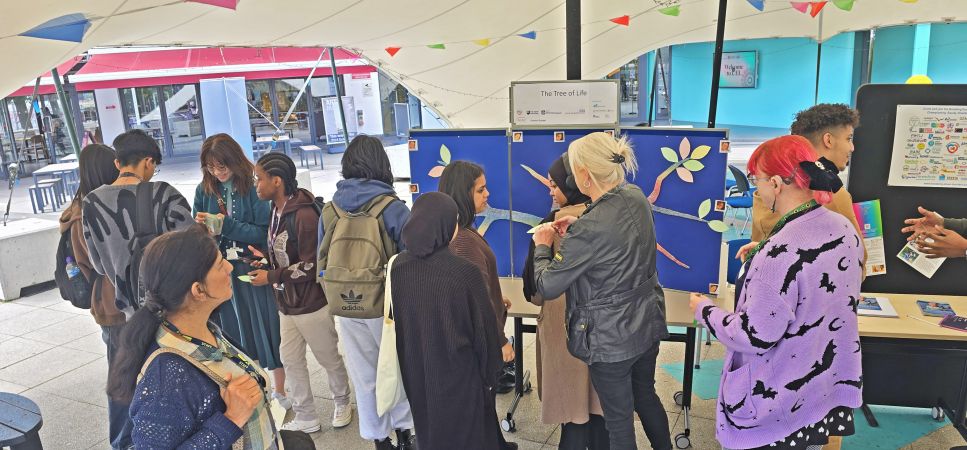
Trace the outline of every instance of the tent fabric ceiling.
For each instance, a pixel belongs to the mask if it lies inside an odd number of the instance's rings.
[[[0,51],[11,56],[0,78],[0,92],[13,92],[46,71],[92,47],[144,45],[237,46],[249,47],[288,46],[339,46],[358,53],[401,82],[455,127],[505,126],[508,122],[508,87],[512,81],[564,79],[565,72],[565,2],[561,0],[324,0],[241,0],[235,10],[200,3],[171,0],[86,0],[82,2],[40,0],[1,2],[0,17]],[[585,79],[600,78],[643,53],[667,45],[714,40],[718,0],[585,0],[582,4],[582,72]],[[765,10],[760,12],[744,0],[731,0],[728,7],[725,38],[729,40],[782,37],[829,38],[841,32],[914,23],[967,21],[967,3],[963,0],[856,0],[851,12],[840,10],[830,2],[816,19],[794,9],[788,1],[765,0]],[[53,18],[81,12],[92,23],[81,43],[17,36]],[[658,8],[671,2],[680,2],[680,16],[663,15]],[[627,27],[608,21],[625,14],[632,19]],[[386,47],[402,47],[396,57],[389,57]],[[536,31],[533,41],[516,35]],[[427,45],[445,43],[445,49],[429,49]],[[486,47],[474,40],[491,39]]]

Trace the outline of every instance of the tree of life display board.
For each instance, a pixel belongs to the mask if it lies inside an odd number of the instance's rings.
[[[690,291],[716,293],[718,282],[721,234],[727,228],[722,219],[725,206],[723,201],[727,154],[720,151],[720,142],[727,139],[726,130],[626,128],[618,131],[628,136],[641,168],[633,182],[641,187],[652,204],[658,243],[657,263],[660,281],[665,288]],[[523,269],[529,243],[533,236],[526,233],[551,211],[552,205],[545,179],[550,165],[565,152],[570,142],[598,129],[542,129],[511,130],[508,137],[507,130],[412,130],[410,135],[411,189],[416,197],[422,192],[436,191],[439,176],[445,166],[453,161],[466,160],[480,164],[486,172],[490,209],[477,218],[477,227],[495,252],[500,276],[519,276]]]

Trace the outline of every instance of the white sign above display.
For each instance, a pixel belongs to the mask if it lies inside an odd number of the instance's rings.
[[[603,80],[587,81],[513,82],[510,89],[511,105],[511,123],[515,126],[601,125],[616,126],[619,121],[619,88],[617,80]]]

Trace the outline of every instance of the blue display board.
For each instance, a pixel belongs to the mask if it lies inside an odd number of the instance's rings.
[[[552,163],[566,151],[571,142],[590,133],[605,130],[601,129],[527,129],[510,131],[512,138],[510,159],[511,189],[511,196],[514,218],[512,225],[513,269],[517,277],[522,274],[529,246],[532,236],[526,232],[540,222],[552,209],[552,201],[548,188],[527,169],[533,170],[537,176],[548,178],[548,171]]]
[[[490,209],[477,217],[476,226],[493,250],[497,260],[499,276],[512,276],[510,225],[510,184],[508,170],[509,162],[507,129],[450,129],[445,130],[411,130],[409,146],[410,152],[411,190],[415,202],[421,193],[437,191],[439,176],[445,166],[453,161],[462,160],[471,161],[483,167],[487,181]]]
[[[652,201],[659,255],[657,261],[660,282],[666,288],[694,292],[715,293],[717,289],[722,238],[721,233],[727,228],[722,221],[724,213],[724,189],[727,166],[727,153],[720,150],[721,141],[728,139],[727,130],[624,128],[619,132],[628,137],[634,149],[639,166],[639,173],[634,181]]]

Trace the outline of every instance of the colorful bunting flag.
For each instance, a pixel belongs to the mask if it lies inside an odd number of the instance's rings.
[[[917,0],[900,0],[901,2],[911,4],[916,3],[919,1]]]
[[[475,45],[476,44],[484,47],[489,46],[490,42],[490,39],[481,39],[477,40],[474,40]]]
[[[809,2],[790,2],[791,6],[795,9],[802,13],[806,13],[808,11],[809,7]]]
[[[828,2],[826,1],[820,1],[818,2],[810,2],[810,14],[814,19],[818,15]]]
[[[625,26],[629,26],[630,22],[630,17],[627,15],[623,15],[625,16],[622,16],[610,19],[610,21],[616,24],[622,25]]]
[[[384,50],[391,56],[389,57],[393,57],[400,51],[401,47],[388,47]]]
[[[239,0],[184,0],[187,2],[201,3],[233,10],[236,10],[237,6]]]
[[[764,4],[764,0],[747,0],[753,7],[760,11],[764,11],[765,6]]]
[[[659,9],[658,11],[662,14],[670,16],[679,16],[680,12],[680,5],[675,5],[673,6]]]
[[[432,44],[427,46],[428,48],[435,49],[446,49],[445,44],[441,44]]]
[[[83,14],[75,13],[57,17],[18,35],[22,36],[79,43],[82,41],[85,34],[92,24]]]
[[[853,7],[855,0],[833,0],[834,5],[840,9],[846,11],[850,11]]]
[[[534,40],[536,39],[537,35],[536,31],[531,31],[526,33],[518,34],[518,36],[529,39]]]

